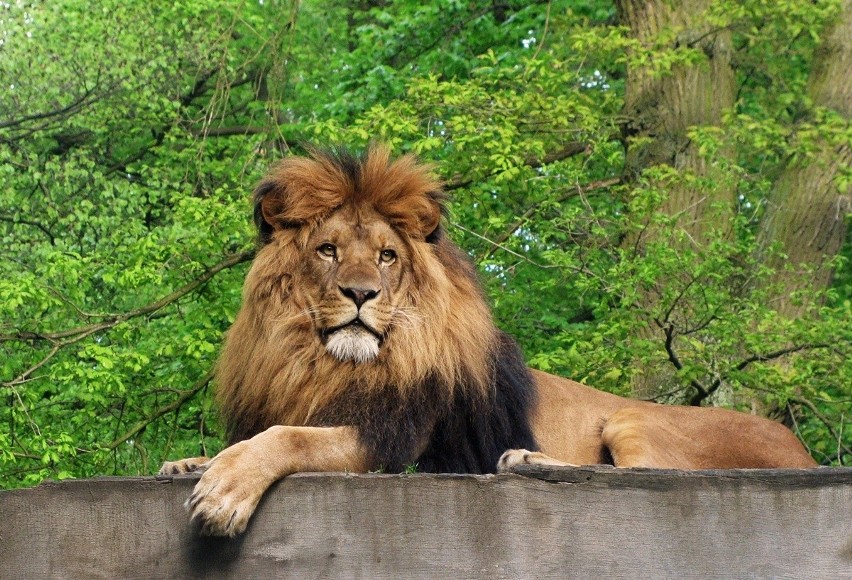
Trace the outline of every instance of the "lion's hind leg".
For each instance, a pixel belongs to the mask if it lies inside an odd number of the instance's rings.
[[[624,408],[611,415],[604,426],[601,436],[603,444],[610,451],[615,467],[636,467],[682,469],[793,468],[811,468],[817,465],[791,431],[779,423],[763,418],[720,408],[649,405],[638,407]]]
[[[497,466],[498,472],[506,472],[519,465],[536,465],[559,466],[564,466],[577,467],[573,464],[564,462],[546,455],[544,453],[529,451],[525,449],[514,449],[506,451],[499,459]]]
[[[702,466],[695,461],[700,455],[700,442],[690,441],[681,424],[668,418],[663,414],[678,407],[647,407],[641,408],[629,407],[616,412],[606,422],[601,433],[602,443],[609,453],[616,467],[628,468],[633,467],[656,468],[697,469]]]

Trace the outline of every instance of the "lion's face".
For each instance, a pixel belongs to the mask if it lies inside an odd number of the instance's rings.
[[[366,362],[378,356],[383,342],[394,325],[405,320],[404,311],[399,306],[399,297],[405,286],[406,268],[409,258],[405,243],[381,215],[367,208],[356,209],[350,205],[338,210],[316,228],[302,251],[303,277],[308,286],[305,293],[314,326],[329,353],[341,361]]]

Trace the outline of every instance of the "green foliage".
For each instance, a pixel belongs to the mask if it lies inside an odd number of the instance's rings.
[[[500,326],[519,338],[531,365],[625,395],[638,375],[665,376],[653,397],[668,402],[695,402],[785,412],[816,457],[824,463],[849,461],[852,368],[849,248],[837,258],[838,278],[833,288],[804,288],[799,296],[810,315],[791,321],[772,308],[778,280],[754,239],[778,172],[789,162],[806,164],[820,146],[849,142],[849,120],[809,103],[805,86],[823,25],[837,15],[837,2],[715,2],[706,23],[734,32],[740,98],[722,127],[694,127],[689,136],[719,175],[711,179],[656,166],[627,183],[621,127],[626,66],[652,65],[659,75],[704,64],[704,53],[676,43],[671,30],[646,47],[616,23],[614,5],[605,1],[503,2],[198,2],[157,3],[65,0],[0,5],[0,408],[0,486],[32,485],[46,478],[152,473],[165,458],[214,453],[223,445],[208,382],[222,336],[239,308],[241,285],[253,246],[249,192],[269,163],[308,142],[362,146],[377,138],[436,163],[453,196],[448,231],[479,265]],[[734,184],[736,212],[699,244],[691,244],[676,220],[655,212],[674,185],[709,191]],[[650,223],[660,233],[641,247],[627,242],[641,238]],[[839,189],[848,188],[848,171],[835,177]]]

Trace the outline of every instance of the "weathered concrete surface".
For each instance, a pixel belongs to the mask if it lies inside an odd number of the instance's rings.
[[[300,474],[281,481],[265,497],[246,534],[236,540],[200,538],[190,526],[182,504],[197,478],[111,478],[46,484],[37,488],[0,492],[0,578],[373,578],[742,578],[852,578],[852,470],[684,472],[595,468],[523,469],[524,476],[384,475]]]

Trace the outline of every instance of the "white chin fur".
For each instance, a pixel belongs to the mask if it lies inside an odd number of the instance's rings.
[[[367,362],[375,358],[379,352],[379,340],[366,330],[348,327],[339,330],[327,338],[326,350],[340,361],[353,361],[357,363]]]

